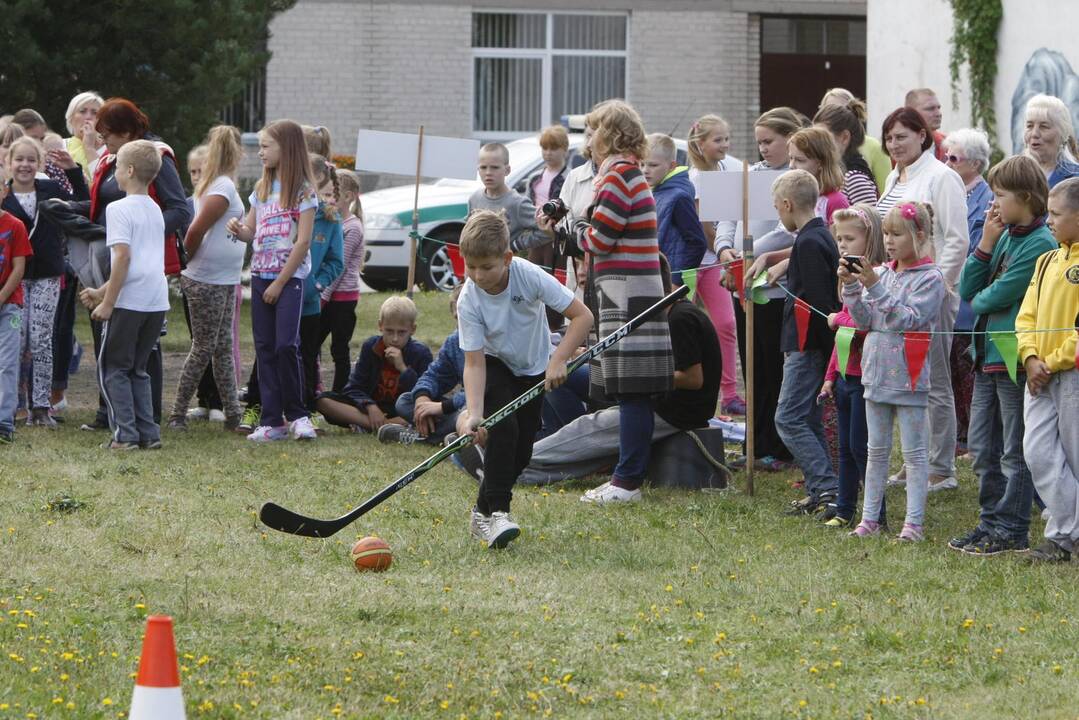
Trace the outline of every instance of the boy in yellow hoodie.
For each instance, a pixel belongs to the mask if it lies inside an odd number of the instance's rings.
[[[1040,256],[1016,320],[1019,356],[1026,370],[1024,453],[1036,488],[1050,514],[1044,533],[1046,541],[1027,555],[1032,562],[1067,562],[1079,548],[1079,371],[1076,367],[1077,333],[1079,326],[1079,177],[1058,183],[1050,192],[1048,224],[1061,248]]]

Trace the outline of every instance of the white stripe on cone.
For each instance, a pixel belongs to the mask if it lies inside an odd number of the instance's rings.
[[[135,685],[129,716],[129,720],[185,720],[185,713],[181,687],[168,688],[150,687]]]

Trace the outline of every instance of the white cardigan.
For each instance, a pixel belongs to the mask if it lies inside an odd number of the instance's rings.
[[[967,256],[969,245],[969,235],[967,221],[966,193],[963,181],[957,173],[934,157],[934,147],[929,147],[920,158],[906,169],[906,187],[901,200],[914,201],[932,204],[934,216],[933,238],[935,251],[935,263],[942,272],[950,290],[954,291]],[[899,168],[893,168],[886,181],[882,198],[888,194],[899,178]]]

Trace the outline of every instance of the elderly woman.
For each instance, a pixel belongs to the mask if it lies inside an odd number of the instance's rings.
[[[1037,161],[1046,175],[1049,187],[1053,188],[1060,181],[1079,175],[1079,164],[1076,159],[1079,155],[1070,110],[1060,99],[1047,95],[1037,95],[1029,99],[1026,107],[1024,135],[1025,154]]]
[[[103,98],[95,92],[87,91],[78,94],[71,99],[65,114],[66,126],[71,135],[65,140],[68,151],[82,169],[88,180],[92,178],[91,167],[101,153],[101,149],[104,143],[96,128],[96,117],[104,102]]]
[[[934,261],[945,277],[948,289],[934,330],[949,333],[954,329],[960,300],[955,289],[970,246],[964,183],[958,174],[935,157],[933,133],[922,114],[913,108],[903,107],[892,112],[883,123],[882,133],[886,150],[896,165],[888,177],[878,207],[882,217],[896,204],[906,201],[918,201],[931,204],[934,212],[933,233]],[[955,470],[956,420],[950,369],[951,334],[934,335],[930,351],[929,433],[931,438],[929,462],[930,474],[929,492],[956,488]],[[890,480],[894,483],[903,483],[905,476],[901,473]]]
[[[944,141],[946,164],[958,173],[966,188],[967,223],[970,240],[968,255],[974,250],[981,238],[987,209],[993,198],[992,189],[983,177],[990,164],[990,147],[987,134],[979,129],[965,128],[951,132]],[[952,338],[951,361],[952,387],[955,400],[957,431],[957,442],[959,449],[965,451],[973,386],[973,362],[968,352],[971,341],[971,335],[957,334]],[[958,333],[973,331],[974,327],[974,314],[969,304],[961,300],[955,328]]]

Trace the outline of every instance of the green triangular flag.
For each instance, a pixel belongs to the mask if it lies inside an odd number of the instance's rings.
[[[682,283],[690,289],[686,299],[692,302],[696,291],[698,278],[698,270],[696,269],[682,271]]]
[[[847,377],[847,369],[851,347],[851,343],[855,334],[855,328],[842,326],[837,329],[835,338],[838,369],[841,375],[846,379]]]
[[[764,294],[764,289],[767,284],[767,271],[761,271],[754,279],[750,290],[752,301],[757,304],[766,304],[769,298]]]
[[[1017,372],[1018,340],[1016,334],[1011,331],[994,331],[988,333],[989,337],[998,350],[1007,369],[1009,375],[1013,382],[1017,384]]]

